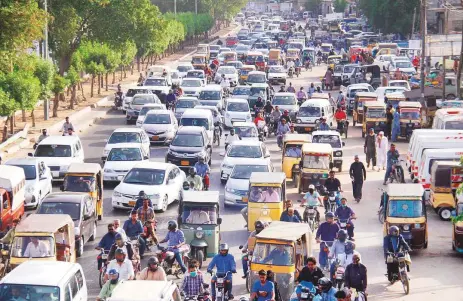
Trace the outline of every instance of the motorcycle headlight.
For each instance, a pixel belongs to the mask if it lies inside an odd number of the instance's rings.
[[[113,197],[120,197],[123,195],[121,193],[117,191],[113,191]]]
[[[403,228],[403,230],[408,231],[410,230],[410,226],[408,225],[404,225]]]
[[[205,233],[204,232],[201,227],[199,227],[196,229],[195,236],[198,240],[199,239],[203,238]]]
[[[302,123],[302,122],[299,118],[298,120],[297,118],[296,123]]]

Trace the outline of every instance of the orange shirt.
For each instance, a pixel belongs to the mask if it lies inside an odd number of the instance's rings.
[[[347,119],[347,116],[345,112],[341,110],[342,111],[337,111],[335,114],[335,119],[338,120],[343,120]]]
[[[254,123],[256,124],[257,127],[259,121],[265,121],[265,119],[264,118],[257,117],[254,119]]]

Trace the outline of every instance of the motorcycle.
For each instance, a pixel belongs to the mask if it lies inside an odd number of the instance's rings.
[[[294,72],[293,67],[290,67],[288,70],[288,76],[289,78],[293,78],[293,76]]]
[[[203,178],[202,176],[203,187],[203,191],[208,191],[210,184],[210,178],[208,173],[207,173],[206,173]]]
[[[220,124],[221,123],[218,122],[214,123],[214,128],[213,143],[217,143],[218,146],[220,146],[220,139],[221,141],[220,132]]]
[[[280,149],[282,148],[283,142],[283,133],[282,135],[281,133],[277,135],[277,144]]]
[[[303,218],[305,223],[308,223],[309,226],[312,231],[316,231],[314,230],[319,227],[319,217],[317,213],[316,207],[312,206],[306,206],[303,214]]]
[[[209,301],[211,300],[209,291],[206,289],[209,288],[209,284],[203,284],[203,293],[198,295],[195,295],[185,296],[184,301]]]
[[[266,125],[265,121],[258,121],[257,127],[258,131],[258,136],[261,137],[262,137],[262,141],[264,140],[263,137],[267,137],[268,133],[268,129]]]
[[[392,278],[390,282],[394,285],[395,281],[400,280],[402,284],[405,294],[408,295],[410,290],[409,285],[409,280],[410,280],[407,273],[407,265],[408,265],[406,257],[408,256],[408,252],[398,253],[394,253],[388,252],[387,255],[387,263],[391,263],[395,262],[398,263],[398,272],[393,273]]]
[[[325,209],[330,212],[335,212],[338,207],[337,198],[337,194],[339,193],[335,191],[332,191],[328,192],[327,200],[327,204],[329,206]]]
[[[216,282],[215,289],[215,301],[228,301],[228,290],[226,286],[226,285],[229,281],[230,280],[226,280],[226,278],[230,272],[229,270],[228,272],[224,274],[223,273],[217,274],[216,272],[216,277],[215,284]]]
[[[240,244],[239,249],[242,250],[242,257],[247,263],[249,269],[251,261],[252,255],[252,251],[243,249],[243,245],[241,245]],[[246,276],[246,288],[249,294],[250,292],[251,294],[251,282],[249,270],[248,268],[248,273]]]
[[[105,276],[107,268],[107,263],[109,252],[110,251],[104,251],[97,256],[97,260],[100,260],[101,258],[101,267],[99,271],[99,284],[100,288],[102,288],[105,282],[104,276]]]
[[[134,268],[134,273],[136,276],[141,269],[141,265],[139,249],[140,246],[139,241],[139,237],[137,236],[133,237],[129,237],[128,240],[132,247],[134,255],[132,260],[133,270]]]
[[[320,66],[322,61],[322,57],[320,56],[318,56],[317,59],[317,66]]]
[[[123,95],[121,94],[116,93],[115,96],[114,101],[114,105],[115,109],[120,110],[122,110],[123,102]]]
[[[312,65],[310,60],[307,60],[306,64],[305,62],[305,68],[307,72],[309,70],[312,71]]]
[[[272,123],[272,117],[271,113],[265,113],[264,120],[265,118],[265,122],[268,128],[268,132],[267,134],[268,136],[275,131],[275,125],[273,121]]]
[[[347,140],[348,129],[349,121],[347,120],[339,120],[341,121],[337,122],[337,130],[340,134],[341,136],[344,135]]]
[[[392,167],[391,172],[389,177],[390,183],[393,183],[394,179],[397,183],[405,183],[403,170],[400,162],[402,162],[402,159],[401,161],[397,160],[394,160],[392,163]]]
[[[181,267],[176,260],[174,252],[165,247],[158,245],[158,250],[156,251],[156,255],[160,263],[160,266],[163,268],[167,275],[173,275],[180,279],[180,273],[182,273]],[[189,249],[190,249],[188,245],[183,245],[186,246],[182,252],[182,259],[185,265],[187,265],[189,260]]]
[[[345,271],[347,264],[346,260],[347,262],[346,254],[338,254],[337,258],[334,261],[335,267],[334,272],[335,270],[333,282],[333,286],[340,290],[343,288],[345,279]]]
[[[295,69],[295,73],[298,78],[301,72],[301,68],[300,67],[296,67]]]

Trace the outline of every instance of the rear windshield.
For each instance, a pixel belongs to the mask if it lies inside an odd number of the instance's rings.
[[[132,97],[137,94],[142,94],[149,93],[147,89],[129,89],[126,94],[127,97]]]
[[[207,130],[209,130],[209,126],[208,119],[206,118],[194,118],[182,117],[181,121],[180,119],[180,124],[183,126],[201,126],[205,128]]]
[[[126,132],[128,133],[121,132],[117,132],[112,134],[108,142],[108,144],[127,143],[141,143],[140,135],[138,133]]]
[[[72,153],[70,145],[39,145],[36,150],[35,155],[35,157],[71,157]]]

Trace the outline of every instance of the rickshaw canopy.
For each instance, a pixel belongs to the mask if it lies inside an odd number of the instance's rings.
[[[299,142],[306,143],[310,143],[312,140],[312,138],[310,134],[285,134],[283,140],[284,138],[284,143]]]
[[[282,172],[253,172],[251,175],[250,180],[250,184],[283,184],[286,179],[286,175]]]
[[[364,103],[364,107],[375,108],[384,108],[384,109],[386,108],[386,104],[384,102],[380,101],[369,101]]]
[[[389,198],[404,198],[417,197],[421,198],[424,194],[424,190],[421,184],[417,183],[408,183],[404,184],[390,183],[392,184],[388,184],[387,191]]]
[[[97,174],[101,172],[102,170],[100,164],[96,163],[71,163],[66,173],[67,174]]]
[[[15,230],[15,234],[28,233],[36,233],[41,232],[54,233],[64,226],[68,226],[71,237],[74,237],[74,222],[68,214],[32,214],[28,216],[18,224]]]
[[[309,228],[306,224],[302,223],[292,223],[277,221],[273,221],[270,225],[258,234],[256,236],[257,239],[265,239],[280,240],[290,242],[296,241],[302,236],[309,233]]]
[[[392,101],[398,101],[405,102],[406,98],[404,94],[399,92],[394,92],[396,93],[389,93],[385,95],[385,98]]]
[[[220,195],[218,191],[183,191],[183,197],[182,202],[185,203],[195,203],[214,204],[219,204],[219,201]]]
[[[400,101],[398,105],[399,105],[399,108],[413,108],[420,109],[422,107],[421,104],[421,103],[413,101]]]
[[[333,151],[332,147],[330,144],[324,143],[304,143],[302,147],[302,153],[305,154],[312,154],[316,153],[321,154],[327,154],[332,155]]]
[[[358,92],[357,94],[356,92],[356,97],[357,101],[361,101],[373,99],[376,100],[378,96],[377,95],[375,92]]]

